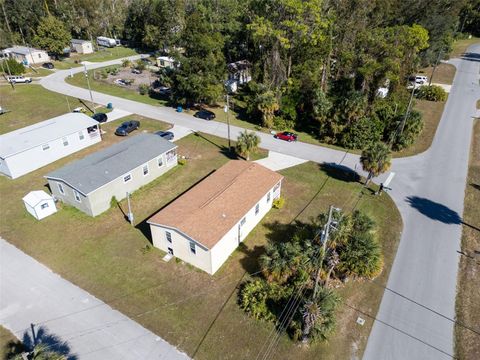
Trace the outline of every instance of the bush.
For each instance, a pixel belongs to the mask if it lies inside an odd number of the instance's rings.
[[[274,118],[273,125],[276,130],[285,131],[283,130],[293,129],[295,125],[295,121],[286,119],[282,117],[278,116],[277,116]]]
[[[129,67],[132,64],[130,60],[126,59],[122,61],[122,67],[125,68]]]
[[[356,121],[344,131],[344,132],[341,136],[340,144],[345,147],[351,149],[362,149],[367,147],[381,140],[384,129],[384,124],[375,117],[370,118],[368,117],[363,117]]]
[[[182,158],[180,159],[178,159],[178,164],[184,166],[182,165],[186,165],[187,161],[186,159]]]
[[[447,97],[447,95],[445,91],[442,87],[435,85],[432,85],[428,86],[423,86],[418,89],[417,94],[417,98],[420,99],[437,102],[438,101],[445,101]]]
[[[268,301],[270,297],[271,290],[269,285],[264,279],[258,279],[244,283],[240,288],[238,301],[241,308],[255,319],[262,320],[272,321],[276,318],[268,306]]]
[[[108,77],[108,73],[106,69],[104,69],[100,71],[100,75],[102,78],[103,79],[109,78]]]
[[[150,86],[147,84],[141,84],[138,89],[140,94],[143,95],[147,95],[145,94],[149,93]]]
[[[118,202],[118,201],[115,196],[112,196],[111,200],[110,201],[110,208],[117,206]]]
[[[279,197],[279,198],[273,200],[273,206],[275,209],[279,209],[283,208],[283,207],[285,203],[285,199],[283,197]]]
[[[123,79],[124,83],[128,86],[133,84],[134,82],[134,80],[132,79]]]
[[[13,59],[7,59],[2,62],[2,67],[6,74],[16,75],[20,75],[24,73],[25,71],[25,66],[21,63],[20,63]]]

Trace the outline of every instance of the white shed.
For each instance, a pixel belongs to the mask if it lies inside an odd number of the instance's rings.
[[[28,212],[38,220],[40,220],[56,212],[57,210],[55,204],[54,199],[43,190],[36,191],[32,191],[23,197],[24,204]]]
[[[94,52],[93,46],[91,41],[87,40],[76,39],[72,39],[71,42],[71,49],[80,54],[89,54]]]

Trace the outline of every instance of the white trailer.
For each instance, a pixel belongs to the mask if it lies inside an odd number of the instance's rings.
[[[112,48],[110,47],[115,47],[117,44],[116,40],[111,38],[100,36],[101,37],[97,37],[97,45]]]

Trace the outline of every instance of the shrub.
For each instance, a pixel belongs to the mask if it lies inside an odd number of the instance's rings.
[[[367,147],[381,140],[384,129],[384,125],[375,116],[371,118],[367,117],[363,117],[356,121],[344,131],[343,135],[342,133],[340,144],[347,148],[352,149],[362,149]]]
[[[138,70],[142,71],[146,69],[146,66],[144,62],[140,60],[138,60],[135,64],[135,68]]]
[[[129,67],[132,64],[130,60],[126,59],[122,61],[122,67],[125,68]]]
[[[279,198],[273,200],[273,206],[275,209],[279,209],[283,208],[283,207],[285,203],[285,199],[283,197],[279,197]]]
[[[100,76],[104,79],[108,78],[108,73],[106,69],[104,69],[100,71]]]
[[[134,80],[132,79],[123,79],[124,83],[128,86],[134,83]]]
[[[255,319],[260,320],[265,320],[270,321],[275,320],[275,316],[269,308],[267,303],[270,297],[270,286],[265,280],[259,279],[258,279],[244,283],[240,288],[238,301],[241,308]]]
[[[112,196],[111,200],[110,201],[110,208],[117,206],[118,202],[118,201],[115,196]]]
[[[143,248],[142,246],[141,252],[144,254],[146,254],[152,251],[153,250],[153,246],[150,244],[146,244]]]
[[[291,129],[295,126],[295,121],[286,119],[280,116],[276,116],[273,121],[273,127],[278,130],[282,131],[286,130]]]
[[[182,165],[186,165],[187,161],[186,159],[182,158],[180,159],[178,159],[178,164],[184,166]]]
[[[16,75],[20,75],[24,73],[25,71],[25,66],[21,63],[20,63],[13,59],[7,59],[2,62],[2,67],[6,74]]]
[[[435,85],[432,85],[428,86],[423,86],[418,89],[417,94],[417,98],[420,99],[437,102],[438,101],[445,101],[447,97],[447,95],[445,91],[442,87]]]
[[[142,95],[146,95],[149,91],[150,88],[148,84],[141,84],[138,89],[140,94]]]

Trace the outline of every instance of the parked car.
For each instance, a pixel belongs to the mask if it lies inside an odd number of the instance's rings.
[[[289,132],[282,132],[274,135],[274,137],[279,139],[284,140],[289,142],[293,141],[297,141],[297,135],[293,133]]]
[[[100,123],[103,123],[107,121],[108,119],[107,115],[104,113],[96,113],[92,115],[92,118]]]
[[[7,81],[10,83],[31,83],[32,81],[33,80],[29,77],[19,76],[15,76],[11,75],[13,76],[7,76]]]
[[[174,134],[172,132],[168,131],[157,131],[156,134],[167,140],[173,140],[174,138]]]
[[[134,68],[130,71],[134,74],[141,74],[142,72],[141,70]]]
[[[47,63],[43,63],[42,66],[44,68],[48,69],[52,69],[54,68],[54,64],[51,62],[45,62]]]
[[[76,107],[78,108],[74,108],[72,111],[72,112],[77,113],[84,113],[87,111],[82,107]]]
[[[122,79],[117,79],[113,81],[115,82],[114,83],[118,85],[125,86],[128,84]]]
[[[165,86],[160,86],[158,89],[158,93],[162,95],[166,95],[167,96],[172,94],[170,93],[172,93],[170,88]]]
[[[208,110],[202,109],[204,110],[197,111],[194,115],[194,117],[203,119],[208,120],[212,120],[216,117],[214,113]]]
[[[140,123],[139,121],[131,120],[129,121],[123,122],[121,126],[116,129],[115,134],[121,136],[126,136],[133,131],[139,128],[140,127]]]

